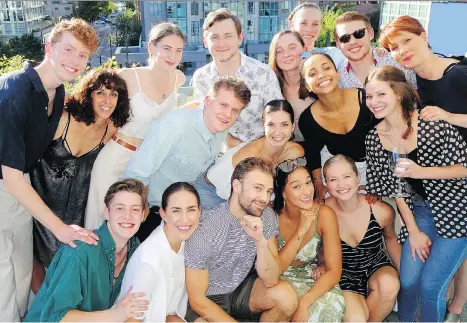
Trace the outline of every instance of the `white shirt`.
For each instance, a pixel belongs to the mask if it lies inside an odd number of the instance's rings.
[[[348,59],[346,59],[338,66],[338,70],[341,88],[364,88],[363,84],[359,80],[352,70],[351,66]],[[404,72],[407,81],[413,88],[417,89],[416,75],[414,71],[406,69],[397,63],[388,51],[383,57],[379,57],[375,49],[372,49],[373,56],[375,65],[377,67],[385,65],[389,65],[394,66],[400,69]]]
[[[132,287],[131,293],[140,292],[146,292],[146,297],[150,302],[149,307],[142,319],[146,322],[165,322],[167,315],[172,314],[184,319],[186,312],[188,299],[185,282],[184,249],[184,243],[183,241],[177,254],[172,250],[163,229],[164,223],[163,221],[140,246],[139,246],[130,259],[125,272],[120,294],[117,301]]]
[[[263,136],[264,134],[264,128],[262,122],[262,114],[265,107],[268,102],[275,99],[283,99],[276,73],[267,65],[259,61],[247,56],[243,53],[239,51],[241,58],[241,64],[235,75],[243,80],[251,91],[251,99],[249,104],[243,109],[236,122],[229,131],[231,135],[244,142],[250,142]],[[194,99],[203,101],[211,89],[214,83],[220,76],[216,70],[215,63],[212,62],[195,71],[192,81],[194,90]]]

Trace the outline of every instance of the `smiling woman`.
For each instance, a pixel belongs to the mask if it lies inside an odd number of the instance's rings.
[[[321,166],[326,160],[319,154],[325,145],[331,155],[342,154],[346,155],[357,161],[361,175],[365,174],[365,147],[364,143],[365,137],[369,130],[373,128],[377,121],[372,116],[365,103],[364,89],[342,89],[338,87],[339,75],[331,58],[325,54],[313,54],[301,63],[301,75],[305,80],[307,87],[316,99],[300,116],[299,125],[305,140],[304,144],[305,154],[309,163],[308,167],[311,171],[318,198],[322,203],[326,194],[327,190],[323,183],[321,172]],[[367,181],[363,175],[360,182],[363,188]]]
[[[128,94],[125,82],[113,70],[97,69],[88,73],[67,102],[53,141],[48,147],[40,161],[30,173],[31,184],[46,204],[64,223],[84,226],[84,216],[90,181],[91,171],[94,161],[106,142],[115,134],[116,128],[124,125],[129,117],[129,103]],[[43,225],[38,221],[34,219],[34,246],[35,262],[33,282],[33,289],[36,293],[42,283],[44,276],[43,267],[48,267],[60,244],[53,234]]]

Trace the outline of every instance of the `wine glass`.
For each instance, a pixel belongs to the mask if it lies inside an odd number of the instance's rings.
[[[403,158],[407,158],[407,154],[402,151],[404,150],[399,147],[394,147],[391,154],[389,162],[390,171],[391,170],[394,174],[395,170],[396,172],[398,159]],[[411,196],[408,194],[403,192],[402,188],[403,182],[402,184],[403,179],[401,177],[397,177],[396,181],[397,183],[397,189],[395,193],[390,196],[392,198],[401,198]]]

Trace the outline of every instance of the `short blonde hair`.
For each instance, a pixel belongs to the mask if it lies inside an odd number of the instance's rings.
[[[85,21],[81,19],[77,18],[73,18],[70,20],[62,20],[54,26],[49,35],[48,40],[52,45],[60,41],[62,37],[63,33],[68,32],[79,41],[85,45],[91,52],[95,52],[98,47],[98,38],[94,29]]]

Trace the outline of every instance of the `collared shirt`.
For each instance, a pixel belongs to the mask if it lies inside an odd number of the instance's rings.
[[[243,80],[251,92],[251,98],[250,102],[241,112],[236,122],[229,131],[231,135],[244,142],[249,142],[264,136],[264,128],[262,122],[262,113],[267,103],[275,99],[283,99],[283,98],[277,77],[273,70],[267,65],[247,56],[240,51],[241,63],[235,75]],[[193,76],[194,98],[203,102],[205,98],[209,93],[215,81],[220,77],[216,69],[215,63],[212,62],[197,70]]]
[[[400,69],[404,72],[407,81],[415,90],[417,87],[416,75],[414,71],[406,69],[397,63],[394,59],[389,52],[385,52],[384,57],[379,57],[376,51],[376,49],[372,49],[372,53],[374,60],[375,66],[377,67],[385,65],[389,65],[394,66]],[[359,80],[352,70],[349,60],[346,59],[338,66],[338,70],[341,88],[362,88],[364,87]]]
[[[36,64],[32,63],[25,63],[24,69],[5,74],[0,79],[0,164],[28,173],[43,155],[47,147],[53,139],[63,111],[65,91],[63,85],[59,86],[56,90],[52,114],[48,117],[48,107],[49,99],[40,77],[34,68]],[[4,178],[0,167],[0,179]]]
[[[128,242],[128,252],[125,264],[114,284],[115,258],[116,246],[108,228],[107,221],[106,221],[94,232],[99,236],[98,245],[96,246],[77,241],[77,247],[73,248],[64,244],[57,252],[47,271],[45,279],[32,305],[25,318],[25,322],[59,322],[72,309],[88,312],[107,310],[111,308],[120,292],[122,282],[126,266],[133,253],[139,244],[138,240],[133,236]]]
[[[149,185],[149,205],[154,206],[161,206],[161,200],[164,190],[173,183],[179,181],[194,182],[200,175],[206,171],[220,152],[222,144],[225,140],[227,132],[211,134],[206,125],[203,118],[203,108],[199,109],[181,109],[168,113],[154,123],[138,150],[131,159],[128,167],[124,174],[125,178],[136,178],[142,181],[145,185]]]
[[[256,244],[253,238],[250,237],[241,226],[239,221],[231,212],[229,202],[225,202],[217,206],[204,212],[201,218],[199,227],[193,234],[191,238],[186,241],[185,250],[185,266],[195,269],[199,269],[208,270],[209,276],[209,282],[206,295],[216,295],[229,293],[236,289],[243,281],[247,276],[253,265],[256,255]],[[277,216],[271,208],[268,207],[263,210],[262,216],[264,237],[268,240],[274,238],[279,234],[278,221]]]

